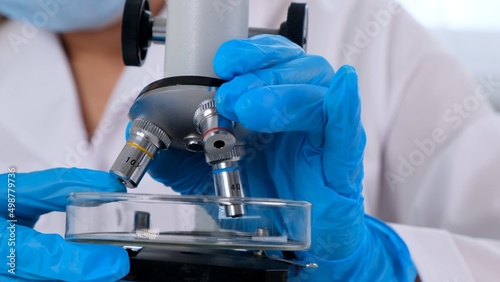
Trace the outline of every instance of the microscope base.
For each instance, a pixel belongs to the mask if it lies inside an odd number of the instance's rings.
[[[200,252],[191,250],[187,251],[176,250],[176,251],[147,247],[135,254],[131,255],[131,269],[129,273],[123,280],[128,281],[170,281],[175,282],[200,281],[213,282],[218,281],[261,282],[277,282],[288,281],[287,277],[289,265],[284,263],[267,258],[257,256],[250,252],[238,251],[216,251]]]

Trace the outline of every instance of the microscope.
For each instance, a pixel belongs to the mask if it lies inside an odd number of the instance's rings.
[[[216,91],[224,82],[213,71],[213,59],[218,48],[225,42],[232,39],[239,39],[260,33],[272,33],[284,35],[301,46],[305,47],[307,24],[307,4],[292,3],[289,9],[288,20],[277,30],[248,29],[249,0],[227,1],[187,0],[169,0],[167,20],[153,18],[149,9],[148,1],[127,1],[124,12],[122,42],[124,63],[129,66],[141,66],[147,54],[147,49],[151,42],[165,42],[165,78],[148,85],[139,95],[129,111],[129,117],[132,121],[128,140],[110,171],[129,188],[135,188],[158,153],[171,147],[188,151],[204,153],[207,164],[212,167],[215,191],[216,196],[231,198],[243,198],[247,189],[247,183],[243,169],[239,163],[245,155],[245,130],[218,113],[213,97]],[[241,217],[245,212],[244,205],[225,205],[227,217]]]
[[[155,249],[150,239],[162,234],[150,231],[150,214],[137,210],[134,215],[134,230],[144,230],[147,237],[134,235],[150,248],[127,248],[131,259],[131,271],[125,280],[144,281],[230,281],[236,278],[242,281],[285,281],[291,265],[297,267],[315,267],[314,264],[302,265],[293,262],[293,251],[308,248],[310,228],[309,223],[310,204],[303,202],[298,204],[266,199],[255,202],[246,199],[248,186],[243,164],[249,131],[223,116],[218,111],[213,98],[218,88],[225,82],[216,75],[213,69],[213,59],[218,48],[225,42],[232,39],[241,39],[260,34],[278,34],[286,37],[303,48],[307,45],[307,4],[293,3],[289,7],[287,20],[277,29],[249,28],[249,0],[168,0],[167,18],[152,17],[148,0],[127,0],[124,9],[122,31],[122,46],[124,63],[129,66],[141,66],[146,58],[148,49],[152,43],[165,44],[165,59],[164,78],[150,84],[142,90],[129,110],[130,125],[127,142],[109,171],[118,180],[129,188],[136,188],[152,163],[160,152],[174,148],[204,155],[207,164],[212,168],[215,198],[194,198],[193,202],[203,205],[211,200],[219,210],[217,216],[236,221],[266,214],[282,216],[281,224],[294,226],[279,236],[271,237],[270,228],[257,227],[251,234],[241,231],[231,233],[251,240],[249,245],[238,243],[220,244],[228,233],[220,232],[220,236],[210,243],[194,244],[192,248],[185,242],[181,245],[189,248],[163,250]],[[99,242],[103,237],[84,237],[90,233],[88,228],[80,233],[77,224],[68,222],[67,238],[72,238],[76,241]],[[104,196],[96,200],[85,195],[73,197],[72,201],[73,207],[84,207],[85,211],[104,202],[115,202]],[[293,238],[291,230],[299,230],[301,244],[289,245],[285,235]],[[280,258],[268,256],[264,249],[269,246],[274,251],[282,249],[285,255]],[[71,210],[68,215],[83,220],[90,217]],[[103,241],[120,244],[120,238],[115,234]],[[281,206],[283,210],[267,213],[266,209]],[[118,199],[130,202],[130,198],[120,195]],[[140,197],[140,201],[150,201],[152,197]],[[238,249],[253,249],[255,252],[242,252]],[[304,226],[298,219],[305,218]]]

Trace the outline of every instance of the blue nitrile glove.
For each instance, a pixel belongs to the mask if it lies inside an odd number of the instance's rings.
[[[28,281],[39,280],[90,281],[117,281],[129,272],[129,261],[127,253],[123,248],[113,246],[72,243],[66,242],[60,235],[52,234],[42,234],[32,229],[33,225],[40,215],[53,211],[65,211],[67,195],[71,192],[120,192],[126,189],[107,173],[98,171],[79,169],[66,169],[60,168],[28,173],[9,173],[0,175],[0,251],[0,281],[17,281],[23,279]],[[12,220],[17,220],[17,222],[8,222]]]
[[[229,41],[221,46],[215,58],[214,67],[217,74],[223,79],[228,80],[217,92],[215,99],[219,113],[258,133],[247,151],[247,171],[251,196],[301,200],[312,202],[312,244],[309,251],[296,252],[298,262],[315,262],[320,266],[316,269],[305,269],[293,275],[292,280],[325,281],[414,281],[416,272],[407,248],[399,236],[387,225],[365,214],[362,195],[363,161],[365,135],[360,119],[360,100],[355,69],[349,66],[341,67],[336,74],[324,58],[305,54],[301,48],[281,36],[260,36],[249,39]],[[202,156],[171,149],[162,154],[150,171],[151,176],[182,193],[199,194],[212,187],[210,171]]]

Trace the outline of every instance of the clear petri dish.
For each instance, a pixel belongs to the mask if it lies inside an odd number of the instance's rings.
[[[109,193],[73,193],[68,196],[67,209],[66,240],[81,242],[141,246],[162,246],[169,247],[176,246],[203,247],[215,249],[276,250],[304,250],[310,247],[311,222],[310,218],[311,206],[309,202],[258,198],[225,198],[213,196],[174,196],[139,194]],[[244,211],[242,215],[237,217],[228,217],[225,212],[236,206]]]

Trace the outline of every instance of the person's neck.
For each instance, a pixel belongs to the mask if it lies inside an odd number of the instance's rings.
[[[64,45],[70,65],[72,69],[79,97],[83,119],[89,140],[90,139],[98,125],[110,96],[116,85],[121,74],[124,69],[121,52],[121,22],[119,21],[113,25],[103,29],[97,30],[66,33],[61,35],[61,39]],[[156,15],[164,8],[166,0],[150,0],[151,12]]]
[[[61,34],[61,37],[65,47],[69,60],[77,59],[81,56],[85,56],[89,54],[93,56],[98,55],[111,59],[116,59],[121,61],[121,23],[117,23],[113,25],[103,29],[92,31],[80,31]]]
[[[61,34],[61,39],[63,43],[67,54],[68,60],[72,70],[80,101],[82,115],[88,138],[90,139],[98,125],[100,121],[108,100],[124,68],[121,53],[121,23],[117,23],[112,26],[99,30],[75,32]]]

